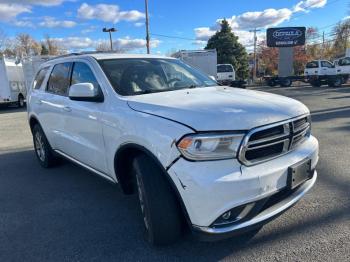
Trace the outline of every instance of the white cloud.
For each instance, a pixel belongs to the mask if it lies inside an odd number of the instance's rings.
[[[94,42],[91,38],[85,37],[68,37],[66,38],[53,38],[53,40],[57,42],[57,43],[65,48],[70,50],[75,49],[82,49],[93,48],[95,45],[95,40]]]
[[[247,12],[240,15],[236,17],[232,17],[231,24],[234,24],[234,28],[246,29],[266,27],[275,26],[281,23],[290,19],[293,13],[292,11],[286,8],[281,9],[267,9],[263,11],[259,12]]]
[[[15,20],[17,21],[13,21],[13,24],[18,27],[26,27],[33,28],[35,27],[33,23],[31,21],[27,20]]]
[[[0,0],[0,3],[4,3],[11,4],[11,3],[15,4],[28,5],[33,5],[50,6],[56,6],[61,4],[65,1],[68,1],[66,0]]]
[[[70,50],[74,50],[95,49],[99,44],[107,42],[103,39],[94,40],[88,37],[68,37],[66,38],[53,38],[58,44],[66,49]],[[142,39],[136,39],[128,37],[123,38],[118,38],[113,42],[115,47],[122,50],[131,51],[139,49],[146,48],[146,40]],[[152,49],[158,47],[161,41],[157,39],[154,39],[150,41]]]
[[[133,24],[137,27],[141,27],[145,25],[145,23],[143,22],[138,22]]]
[[[114,41],[115,46],[116,46],[121,49],[129,50],[133,50],[143,48],[147,47],[146,46],[146,40],[144,39],[133,39],[129,37],[124,37],[126,38],[120,38]],[[154,39],[150,41],[150,44],[151,48],[155,48],[158,47],[161,42],[161,41],[157,39]]]
[[[72,0],[0,0],[0,20],[3,21],[8,21],[6,22],[13,20],[19,15],[25,13],[30,13],[33,5],[48,6],[56,6],[61,4],[66,1],[74,1]],[[22,26],[26,24],[26,26],[28,26],[29,22],[25,23],[16,21],[13,22],[19,26]]]
[[[57,20],[53,17],[44,17],[44,20],[38,24],[42,27],[53,28],[58,27],[71,28],[75,26],[76,26],[77,23],[73,21],[67,20]]]
[[[17,4],[12,4],[0,3],[0,20],[4,21],[8,21],[15,18],[18,15],[22,13],[29,13],[31,12],[31,8],[28,6]]]
[[[98,26],[90,26],[87,28],[82,30],[81,33],[84,34],[90,33],[96,31],[97,27]]]
[[[207,27],[199,27],[194,29],[196,37],[196,40],[207,41],[210,37],[216,33],[216,30],[212,30],[211,28]]]
[[[94,5],[90,5],[84,2],[78,9],[78,17],[85,19],[92,19],[101,20],[105,22],[111,22],[116,23],[123,20],[126,21],[136,21],[144,18],[145,14],[136,10],[126,11],[120,11],[119,6],[115,5],[101,4]]]
[[[293,11],[296,12],[302,12],[300,11],[308,12],[310,8],[311,9],[316,8],[320,8],[324,7],[327,3],[327,0],[304,0],[306,1],[301,1],[294,7]]]

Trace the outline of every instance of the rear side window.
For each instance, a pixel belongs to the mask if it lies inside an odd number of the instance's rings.
[[[318,68],[318,61],[313,61],[311,62],[310,62],[306,64],[306,68],[310,68],[308,69],[314,68]]]
[[[218,73],[233,72],[233,70],[232,66],[228,65],[218,65],[217,67],[217,71]]]
[[[33,89],[40,89],[41,86],[44,80],[49,67],[44,67],[46,68],[41,69],[37,74],[34,80],[33,85]]]
[[[93,84],[95,88],[98,88],[98,83],[94,75],[94,74],[88,65],[84,63],[80,62],[75,62],[73,68],[72,74],[71,85],[79,83],[89,83]]]
[[[52,71],[48,82],[47,91],[54,94],[65,96],[67,95],[70,82],[70,71],[71,63],[61,63],[63,64],[59,64],[55,65]]]

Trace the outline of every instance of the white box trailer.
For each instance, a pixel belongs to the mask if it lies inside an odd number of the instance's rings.
[[[0,104],[6,104],[17,103],[20,107],[24,106],[24,102],[26,97],[26,89],[24,76],[22,66],[22,64],[14,59],[10,59],[2,57],[0,60]]]
[[[50,59],[54,58],[54,56],[36,56],[32,57],[23,59],[22,63],[23,67],[23,71],[24,75],[25,83],[27,90],[29,90],[33,80],[41,64],[45,62]]]
[[[172,56],[181,60],[208,75],[216,78],[217,76],[217,53],[215,49],[211,49],[209,50],[183,50],[179,51],[172,55]]]

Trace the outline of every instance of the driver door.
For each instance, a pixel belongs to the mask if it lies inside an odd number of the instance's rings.
[[[103,173],[107,173],[107,167],[106,162],[104,141],[101,121],[105,107],[105,102],[99,102],[77,101],[68,99],[67,104],[67,108],[64,113],[65,115],[65,119],[64,128],[66,132],[65,146],[65,153],[82,163],[91,167]],[[74,62],[72,69],[71,85],[79,83],[92,83],[95,88],[101,88],[92,70],[88,64],[84,62]]]

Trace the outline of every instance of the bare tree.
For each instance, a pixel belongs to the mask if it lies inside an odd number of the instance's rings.
[[[110,43],[107,41],[102,41],[104,42],[99,42],[96,47],[96,51],[102,51],[106,52],[111,51],[110,47]],[[128,51],[124,48],[120,47],[121,46],[117,43],[119,42],[114,42],[113,45],[113,52],[120,53],[124,53]]]
[[[48,51],[48,55],[59,55],[63,53],[64,53],[64,51],[62,47],[61,49],[58,43],[58,42],[53,39],[47,34],[46,36],[45,34],[45,41],[44,39],[43,43]]]
[[[346,20],[342,22],[341,22],[336,26],[335,27],[333,31],[334,31],[335,39],[333,47],[334,57],[338,57],[344,55],[348,46],[349,39],[350,35],[350,20]]]
[[[108,42],[104,41],[105,42],[99,42],[96,47],[96,51],[110,51],[110,44]]]
[[[6,34],[1,28],[0,31],[0,52],[4,52],[3,51],[6,45],[6,43],[8,39]]]
[[[17,44],[17,50],[20,54],[20,56],[28,56],[32,55],[32,48],[34,44],[35,40],[28,34],[26,33],[21,33],[16,36]]]

